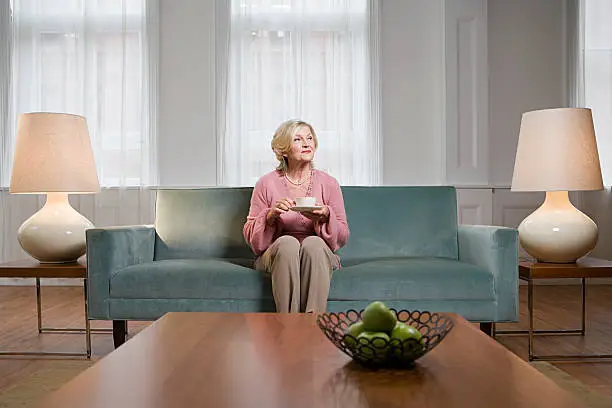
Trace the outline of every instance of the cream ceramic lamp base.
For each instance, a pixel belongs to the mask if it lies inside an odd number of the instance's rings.
[[[588,253],[595,247],[598,237],[598,229],[596,224],[586,215],[573,206],[569,199],[567,191],[546,192],[546,199],[540,207],[522,221],[518,229],[520,242],[523,248],[540,262],[561,263],[572,263]]]
[[[76,211],[70,204],[66,193],[48,193],[45,205],[22,224],[18,231],[18,239],[21,246],[29,255],[43,263],[62,263],[73,262],[85,254],[85,230],[94,226],[88,219]]]

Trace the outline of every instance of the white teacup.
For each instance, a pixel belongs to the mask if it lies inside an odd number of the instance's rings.
[[[300,207],[311,207],[315,206],[316,202],[316,198],[314,197],[298,197],[296,198],[295,199],[296,205]]]

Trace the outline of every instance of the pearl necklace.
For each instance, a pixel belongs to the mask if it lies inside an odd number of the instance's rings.
[[[300,186],[310,178],[310,174],[308,175],[302,180],[296,182],[292,180],[289,177],[285,171],[285,178],[292,184],[296,186]]]

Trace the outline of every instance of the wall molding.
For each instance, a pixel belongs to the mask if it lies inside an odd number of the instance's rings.
[[[445,179],[451,183],[473,183],[486,184],[489,178],[488,135],[488,107],[487,44],[487,0],[455,0],[444,2],[444,35],[445,95]]]

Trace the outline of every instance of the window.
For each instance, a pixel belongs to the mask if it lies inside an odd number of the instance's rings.
[[[578,87],[582,88],[579,92],[583,100],[581,105],[592,109],[604,184],[608,186],[612,185],[612,2],[608,0],[581,0],[582,33],[581,41],[583,78],[579,78]]]
[[[87,119],[101,185],[105,187],[154,185],[156,181],[155,163],[157,30],[154,15],[157,11],[157,2],[142,0],[12,0],[13,16],[12,96],[11,101],[14,120],[20,113],[38,111],[73,113],[83,115]],[[3,183],[7,183],[9,178],[3,176]],[[13,131],[10,136],[13,140],[15,136]]]
[[[254,185],[258,178],[275,168],[277,163],[270,146],[272,135],[279,124],[287,119],[298,118],[312,124],[319,139],[319,148],[315,157],[315,166],[333,175],[341,184],[370,185],[379,183],[378,89],[377,20],[376,2],[364,0],[230,0],[229,19],[229,42],[227,59],[221,65],[226,71],[226,100],[222,101],[225,116],[220,127],[220,185]]]

